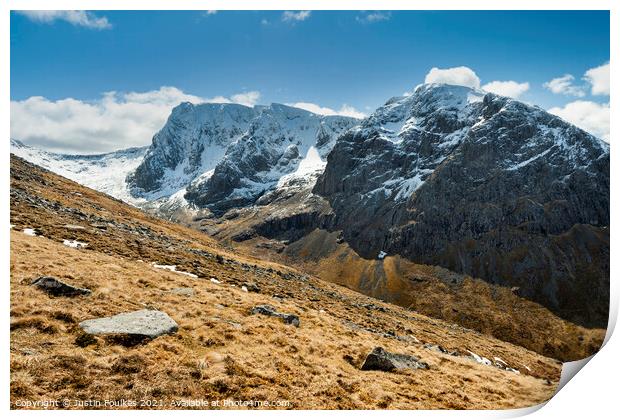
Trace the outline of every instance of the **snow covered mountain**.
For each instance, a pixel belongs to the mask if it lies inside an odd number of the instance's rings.
[[[72,155],[52,153],[27,145],[15,139],[11,139],[11,153],[37,165],[84,185],[134,205],[141,205],[146,200],[133,196],[129,191],[125,179],[129,173],[135,170],[142,161],[147,149],[146,147],[127,149],[104,154],[92,155]]]
[[[420,86],[409,96],[393,98],[353,129],[339,138],[313,191],[328,200],[333,212],[330,228],[343,231],[345,240],[363,256],[374,258],[381,253],[402,255],[416,262],[441,266],[495,283],[519,287],[522,294],[580,322],[602,324],[607,322],[606,300],[600,298],[609,292],[609,146],[601,140],[541,109],[512,99],[460,86],[429,84]]]
[[[247,130],[256,113],[253,108],[235,104],[214,104],[208,103],[197,105],[189,103],[180,103],[172,112],[163,128],[155,134],[143,160],[128,179],[134,195],[143,197],[149,201],[169,196],[186,187],[191,181],[213,169],[224,156],[228,147],[240,139]]]
[[[47,152],[11,139],[11,152],[29,161],[80,183],[111,195],[127,202],[168,216],[178,210],[198,211],[200,207],[227,209],[233,206],[250,204],[265,192],[278,188],[286,188],[293,183],[307,185],[315,181],[325,164],[325,159],[339,135],[360,121],[354,118],[335,116],[322,116],[300,109],[278,104],[251,107],[235,104],[198,104],[183,103],[174,108],[164,127],[154,135],[152,144],[148,147],[130,149],[99,155],[66,155]]]
[[[232,104],[182,104],[176,107],[148,149],[134,149],[96,156],[67,156],[42,152],[12,141],[13,153],[67,177],[154,212],[179,219],[178,214],[190,215],[182,220],[208,227],[211,233],[241,241],[261,236],[291,247],[317,229],[337,234],[339,241],[367,260],[388,261],[393,254],[417,263],[439,266],[519,290],[519,295],[542,304],[566,319],[588,326],[604,326],[607,322],[609,286],[609,145],[540,108],[480,90],[441,84],[419,85],[411,95],[393,98],[365,119],[318,115],[280,104],[250,107]],[[247,208],[240,223],[203,225],[207,217],[219,216],[233,208]],[[372,283],[364,287],[375,290],[383,286]]]
[[[300,109],[279,104],[250,107],[234,104],[205,104],[195,105],[184,103],[175,108],[163,129],[155,135],[143,161],[127,179],[134,195],[150,200],[167,197],[185,188],[184,197],[189,203],[219,211],[253,203],[260,195],[278,186],[283,177],[306,170],[310,166],[320,166],[340,134],[359,122],[354,118],[335,116],[322,116]]]

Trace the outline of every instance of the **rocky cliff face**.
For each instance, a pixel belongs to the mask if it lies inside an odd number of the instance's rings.
[[[276,104],[269,106],[257,108],[258,114],[242,137],[228,148],[224,157],[216,166],[211,176],[189,186],[186,197],[189,201],[199,206],[208,207],[215,212],[220,213],[232,207],[244,206],[252,203],[265,193],[273,189],[284,176],[295,173],[300,168],[311,166],[323,166],[323,160],[330,151],[339,135],[356,124],[358,120],[352,118],[336,116],[320,116],[301,109]]]
[[[279,104],[250,107],[233,104],[207,104],[195,105],[184,103],[174,109],[164,128],[154,136],[153,142],[140,166],[127,178],[135,194],[152,200],[170,196],[182,189],[186,200],[192,205],[211,208],[215,212],[221,212],[233,207],[251,204],[262,194],[272,189],[283,176],[293,173],[311,160],[322,162],[333,146],[337,137],[359,121],[353,118],[334,116],[320,116],[304,110]]]
[[[401,255],[417,262],[439,265],[495,283],[519,287],[522,296],[542,303],[569,319],[588,325],[606,326],[609,291],[609,148],[606,143],[542,110],[511,99],[459,86],[422,85],[410,96],[392,99],[354,129],[341,136],[327,159],[327,165],[313,191],[329,200],[334,213],[334,229],[341,229],[347,242],[362,256],[375,259],[381,252]]]
[[[183,103],[174,108],[164,127],[154,135],[153,140],[142,162],[133,173],[128,176],[127,181],[135,195],[152,200],[171,195],[188,185],[191,181],[213,169],[224,156],[228,147],[244,135],[256,113],[253,108],[235,104],[206,104],[194,105],[190,103]]]

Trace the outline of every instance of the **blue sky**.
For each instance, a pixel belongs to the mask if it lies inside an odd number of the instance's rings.
[[[101,102],[105,92],[117,92],[114,101],[128,102],[127,93],[160,92],[161,86],[173,87],[183,94],[205,99],[220,97],[230,100],[236,95],[253,93],[246,103],[309,103],[336,111],[348,108],[367,115],[390,97],[414,89],[435,66],[442,69],[465,66],[475,72],[482,86],[492,81],[511,81],[530,84],[519,91],[519,99],[548,108],[562,108],[575,101],[605,105],[610,99],[600,89],[593,95],[592,86],[582,79],[588,70],[609,62],[609,13],[580,11],[454,12],[300,12],[262,11],[208,13],[204,11],[153,12],[100,11],[70,15],[27,15],[11,12],[11,85],[12,115],[25,110],[16,106],[33,97],[42,97],[52,105],[67,98],[91,104]],[[12,117],[12,130],[41,146],[47,140],[36,133],[24,134]],[[566,75],[574,77],[555,83],[555,92],[543,84]],[[71,149],[48,140],[49,149]],[[131,145],[148,142],[149,138],[135,140]],[[166,99],[173,101],[176,93]]]

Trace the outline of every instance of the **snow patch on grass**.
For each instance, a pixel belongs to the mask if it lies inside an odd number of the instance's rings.
[[[63,245],[73,248],[79,249],[82,248],[86,248],[88,245],[88,243],[75,240],[69,240],[65,239],[64,241],[63,239]]]
[[[154,263],[152,265],[154,268],[167,270],[175,273],[185,275],[193,278],[197,278],[199,277],[195,274],[183,271],[180,271],[176,269],[176,265],[162,265]]]

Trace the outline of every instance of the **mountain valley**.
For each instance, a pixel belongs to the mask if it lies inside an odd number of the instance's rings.
[[[136,208],[33,165],[15,156],[11,162],[11,404],[26,400],[63,401],[140,401],[140,408],[196,408],[196,401],[223,401],[221,408],[239,408],[235,401],[269,401],[269,408],[517,408],[541,403],[552,397],[560,377],[561,362],[490,336],[366,296],[290,267],[247,255],[196,230],[153,217]],[[84,330],[85,321],[119,315],[127,316],[147,311],[164,313],[175,326],[173,330],[152,339],[132,333],[102,335]],[[418,368],[393,371],[362,370],[364,360],[377,346],[419,361]],[[65,295],[41,288],[43,275],[47,284],[62,283],[65,289],[80,291]],[[296,326],[269,315],[270,306],[297,320]]]
[[[364,120],[342,117],[325,117],[284,105],[247,107],[233,104],[179,104],[148,149],[134,149],[90,158],[55,155],[12,141],[13,153],[68,178],[132,204],[156,216],[185,225],[191,235],[200,230],[231,251],[294,268],[298,271],[426,315],[469,328],[559,360],[576,360],[594,353],[601,345],[607,323],[609,292],[609,145],[536,107],[486,92],[459,86],[430,84],[418,86],[412,94],[391,99]],[[115,176],[105,177],[106,169]],[[145,259],[132,252],[131,257]]]

